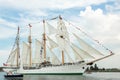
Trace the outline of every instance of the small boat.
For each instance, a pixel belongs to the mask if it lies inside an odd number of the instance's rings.
[[[7,80],[23,80],[23,75],[21,74],[15,74],[13,75],[4,75],[4,78]]]
[[[21,74],[14,73],[13,75],[13,72],[9,71],[9,74],[8,71],[6,75],[3,76],[7,79],[13,79],[11,80],[16,79],[22,80],[23,79],[23,75]]]
[[[7,77],[5,78],[10,77],[23,77],[23,75],[21,74],[16,74],[14,75],[4,75],[4,77]]]

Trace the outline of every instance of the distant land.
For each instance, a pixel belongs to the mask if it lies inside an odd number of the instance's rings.
[[[0,67],[0,72],[4,72],[3,71],[2,69],[4,68]]]
[[[116,68],[99,68],[96,63],[94,66],[87,67],[86,72],[120,72],[120,69]]]

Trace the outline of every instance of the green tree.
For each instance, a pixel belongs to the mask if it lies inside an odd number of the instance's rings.
[[[94,67],[92,66],[90,66],[90,70],[94,70]]]
[[[87,67],[86,71],[90,71],[89,67]]]
[[[94,66],[94,70],[99,70],[98,66],[97,65],[96,63]]]

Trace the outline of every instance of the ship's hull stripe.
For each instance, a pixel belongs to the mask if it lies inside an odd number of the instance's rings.
[[[84,73],[23,73],[23,75],[82,75]]]

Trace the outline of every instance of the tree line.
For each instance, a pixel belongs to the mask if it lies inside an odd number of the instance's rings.
[[[114,68],[99,68],[96,63],[95,65],[88,67],[87,66],[86,72],[120,72],[120,69]]]

